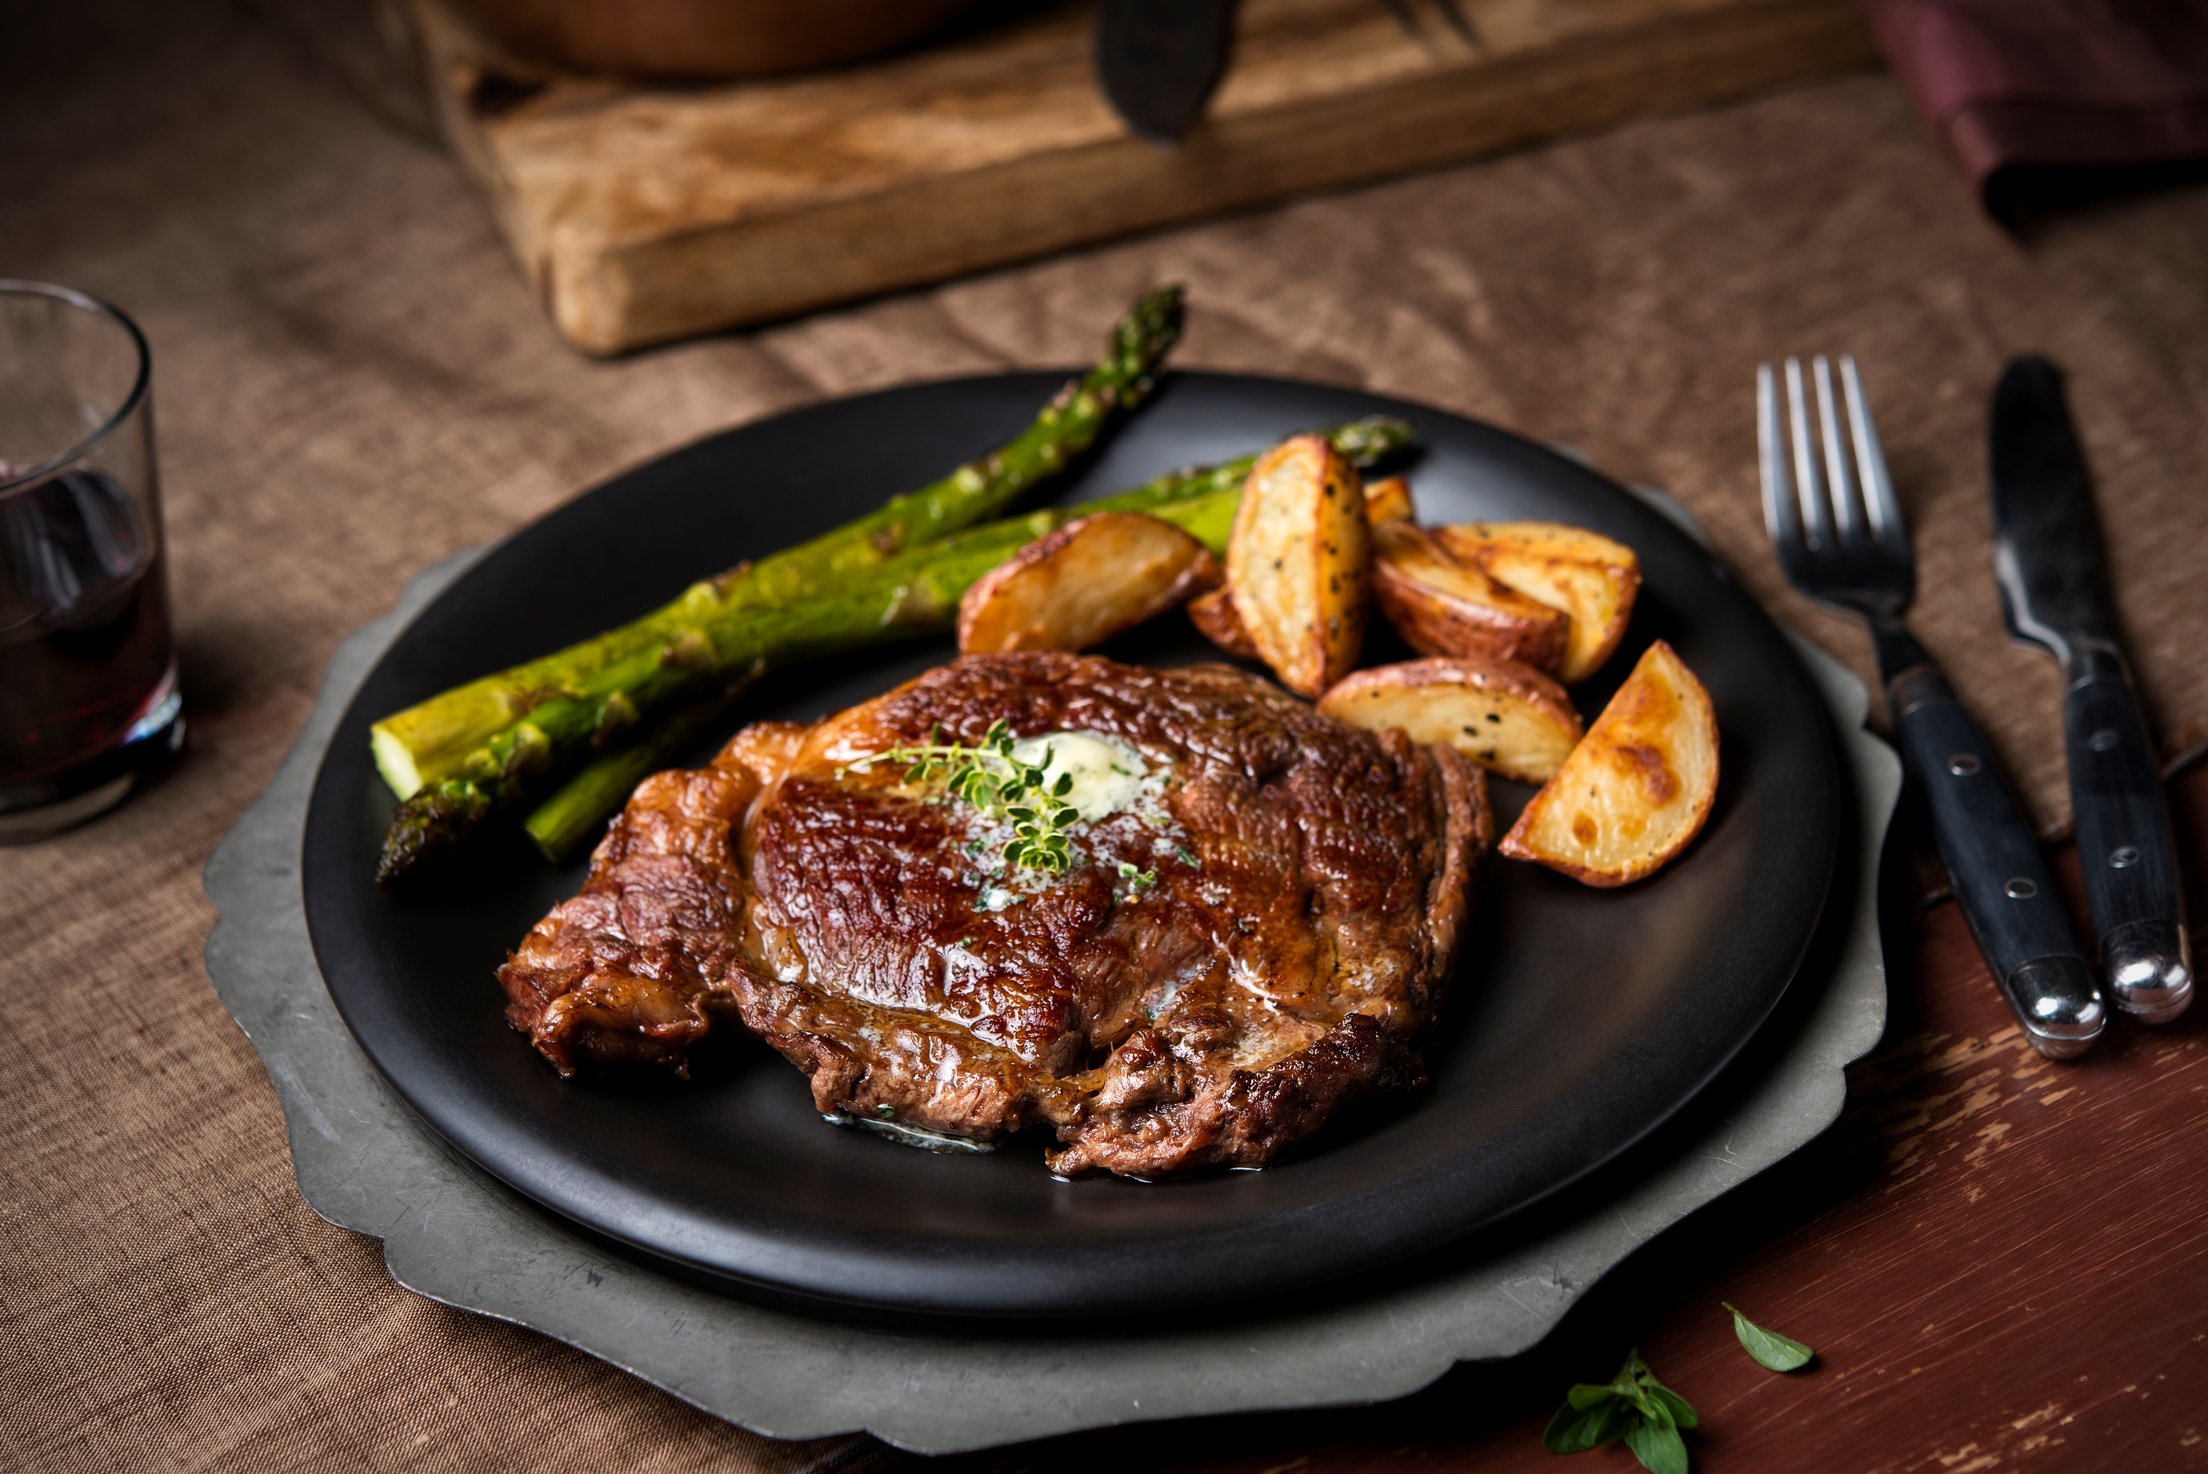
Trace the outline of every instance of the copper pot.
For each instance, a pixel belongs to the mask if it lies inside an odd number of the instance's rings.
[[[524,55],[580,71],[666,77],[720,77],[793,72],[848,63],[911,43],[977,5],[978,0],[455,0],[492,39]]]

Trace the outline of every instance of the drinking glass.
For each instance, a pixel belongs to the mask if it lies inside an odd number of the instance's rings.
[[[152,427],[150,354],[140,329],[118,309],[83,293],[54,285],[0,279],[0,842],[36,839],[116,804],[148,770],[180,747],[184,732],[166,590]]]

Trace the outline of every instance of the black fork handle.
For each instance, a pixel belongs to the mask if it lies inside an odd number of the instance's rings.
[[[1923,647],[1897,623],[1872,626],[1880,667],[1905,768],[1930,808],[1936,843],[1973,936],[2029,1041],[2043,1055],[2062,1059],[2083,1053],[2104,1029],[2107,1009],[2063,898],[2055,885],[2028,819],[1986,742]]]

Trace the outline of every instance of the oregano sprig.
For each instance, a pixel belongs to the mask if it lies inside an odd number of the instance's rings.
[[[1064,801],[1074,785],[1072,773],[1048,774],[1054,750],[1046,746],[1036,761],[1022,761],[1007,722],[999,718],[988,729],[979,743],[971,746],[943,740],[941,725],[932,726],[927,744],[894,748],[849,766],[862,769],[877,761],[907,763],[906,781],[915,784],[941,779],[950,795],[1011,824],[1014,836],[1003,848],[1002,857],[1006,864],[1062,874],[1072,866],[1072,850],[1067,831],[1079,818],[1079,810]]]
[[[1610,1384],[1575,1384],[1545,1430],[1543,1445],[1556,1454],[1580,1453],[1621,1440],[1651,1474],[1688,1474],[1688,1455],[1681,1432],[1698,1426],[1697,1412],[1682,1396],[1660,1383],[1635,1350]]]

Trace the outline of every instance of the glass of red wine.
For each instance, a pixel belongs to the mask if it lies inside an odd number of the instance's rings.
[[[0,842],[40,838],[108,809],[181,745],[184,729],[163,568],[163,542],[153,441],[149,349],[136,324],[111,305],[66,287],[0,279]]]

